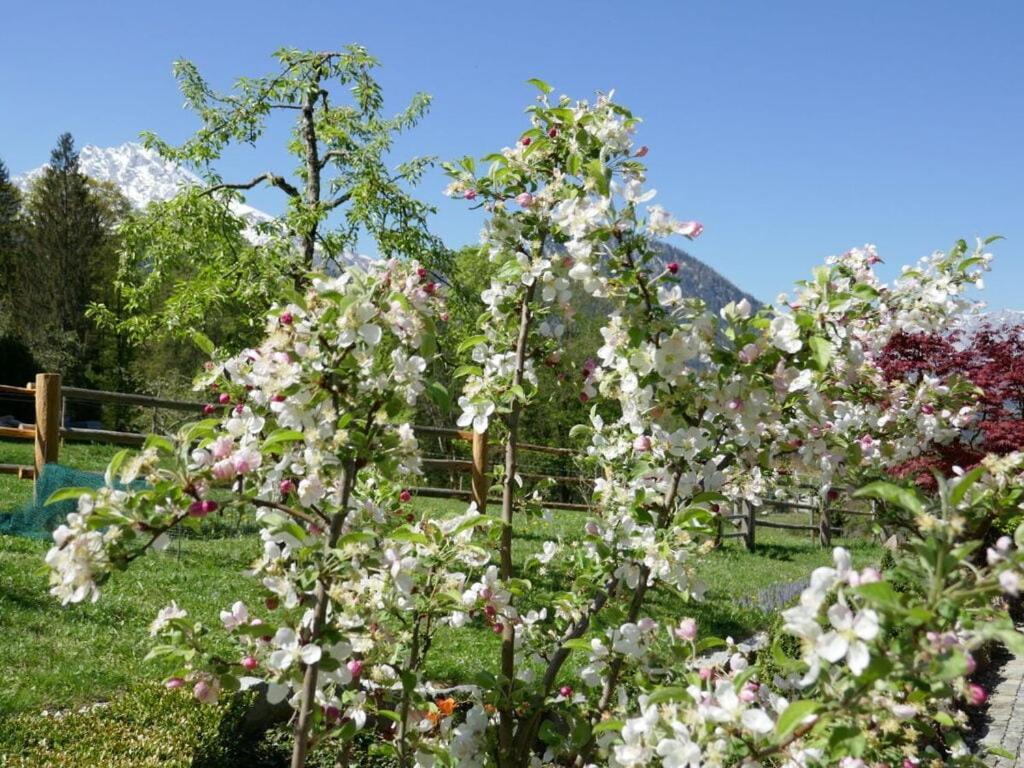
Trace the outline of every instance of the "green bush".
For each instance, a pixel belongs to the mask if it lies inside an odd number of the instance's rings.
[[[243,754],[249,745],[238,739],[242,718],[250,703],[249,696],[234,697],[217,706],[201,706],[185,691],[167,691],[159,685],[138,685],[108,703],[65,713],[24,713],[0,718],[0,765],[5,768],[76,768],[99,766],[106,768],[207,768],[249,765]]]

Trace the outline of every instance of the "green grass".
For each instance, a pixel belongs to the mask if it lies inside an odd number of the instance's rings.
[[[164,552],[151,554],[109,580],[98,603],[63,608],[49,594],[43,560],[48,543],[0,536],[0,635],[4,640],[4,652],[0,658],[0,676],[8,683],[0,688],[0,714],[71,708],[90,702],[112,699],[137,679],[158,681],[169,671],[143,659],[149,647],[148,624],[172,598],[203,623],[218,626],[217,612],[237,598],[257,604],[261,597],[257,583],[243,573],[258,552],[257,538],[187,539]],[[742,601],[767,587],[805,579],[813,568],[829,563],[832,555],[805,536],[759,528],[757,553],[747,553],[739,540],[727,540],[724,546],[698,561],[698,576],[709,586],[704,600],[690,603],[657,591],[650,597],[650,615],[661,621],[674,622],[683,616],[697,617],[703,634],[743,638],[770,625],[770,614]],[[472,679],[477,672],[496,669],[499,639],[482,625],[444,630],[438,636],[427,659],[427,677],[439,682],[462,682]],[[515,562],[520,573],[529,555],[539,551],[546,540],[560,538],[571,545],[585,521],[585,513],[557,511],[548,520],[520,517],[515,538]],[[556,561],[551,569],[526,572],[534,587],[522,602],[521,609],[548,606],[554,593],[588,585],[573,585]],[[98,471],[114,451],[106,447],[79,445],[62,450],[62,463]],[[879,561],[882,549],[862,539],[845,541],[858,565]],[[418,498],[417,509],[461,512],[464,504]],[[23,446],[0,442],[0,461],[25,461]],[[0,486],[0,509],[12,506],[6,486]],[[14,492],[24,498],[31,494],[31,484],[22,480]]]

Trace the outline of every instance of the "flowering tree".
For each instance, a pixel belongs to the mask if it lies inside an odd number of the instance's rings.
[[[190,684],[200,701],[263,680],[273,701],[288,698],[296,710],[293,766],[301,766],[311,745],[332,742],[344,761],[358,728],[373,728],[401,765],[616,765],[834,764],[837,760],[884,759],[911,744],[945,758],[956,741],[954,700],[966,690],[970,651],[988,638],[1021,643],[991,597],[1017,591],[1021,562],[1011,541],[1000,541],[982,569],[964,562],[975,544],[958,541],[965,520],[986,508],[1006,508],[1020,502],[1020,467],[1016,458],[950,482],[934,510],[906,489],[876,484],[866,491],[915,517],[923,534],[897,575],[913,587],[900,593],[875,570],[854,572],[841,550],[834,569],[819,569],[786,625],[806,646],[789,679],[757,681],[748,659],[736,654],[717,669],[697,657],[722,641],[700,637],[694,620],[679,616],[667,629],[648,614],[653,592],[700,595],[693,561],[718,504],[757,498],[786,472],[811,477],[826,493],[834,483],[872,475],[915,454],[929,441],[950,439],[970,413],[970,393],[929,377],[910,382],[884,376],[877,355],[895,332],[931,332],[953,321],[990,257],[982,249],[935,254],[886,287],[871,270],[878,257],[870,246],[828,261],[783,309],[754,313],[744,301],[713,314],[680,293],[674,265],[654,260],[654,237],[700,235],[699,223],[678,221],[654,204],[632,135],[638,120],[606,96],[592,103],[549,100],[550,87],[537,80],[541,93],[528,129],[479,176],[471,159],[450,165],[450,194],[483,204],[490,214],[481,242],[495,269],[478,335],[465,340],[460,425],[503,433],[505,446],[496,564],[473,536],[490,521],[472,508],[458,517],[406,516],[404,486],[418,469],[416,440],[402,416],[424,390],[439,299],[424,270],[391,262],[337,279],[318,278],[307,297],[274,312],[261,347],[213,364],[203,380],[226,412],[189,428],[175,442],[154,438],[139,457],[114,459],[108,480],[146,480],[146,489],[86,494],[48,553],[55,593],[67,603],[97,597],[102,576],[163,542],[168,528],[240,504],[261,523],[264,552],[254,571],[269,594],[265,609],[236,603],[221,614],[225,629],[238,639],[238,658],[226,659],[205,649],[206,632],[172,603],[154,621],[155,651],[182,665],[171,686]],[[593,512],[573,547],[553,540],[519,573],[513,569],[513,517],[536,503],[521,492],[517,472],[518,425],[540,398],[535,366],[560,364],[573,282],[613,306],[594,363],[584,366],[581,398],[597,405],[581,429],[596,476]],[[421,686],[422,666],[437,626],[488,625],[502,637],[499,667],[481,677],[466,706],[428,701]],[[529,578],[557,557],[566,567],[565,589],[540,593]],[[895,702],[907,726],[892,738],[871,736],[872,718]]]
[[[978,403],[973,417],[958,439],[897,467],[897,473],[927,487],[933,487],[932,468],[948,474],[954,466],[971,467],[988,453],[1007,454],[1024,447],[1024,326],[1018,324],[1001,326],[983,323],[979,326],[927,334],[900,333],[893,336],[884,348],[880,362],[887,378],[912,380],[929,377],[951,383],[958,381],[979,387]]]
[[[438,624],[439,608],[447,615],[466,576],[459,568],[476,567],[488,557],[471,543],[474,530],[485,522],[474,508],[459,518],[416,519],[404,508],[411,496],[403,488],[420,469],[417,441],[404,417],[422,393],[441,300],[423,268],[391,261],[337,278],[315,278],[309,293],[271,315],[262,345],[209,365],[201,381],[218,404],[206,406],[211,418],[188,427],[174,441],[153,437],[137,457],[117,456],[107,472],[107,488],[81,497],[78,512],[54,533],[55,545],[46,558],[53,571],[53,593],[66,603],[99,598],[99,586],[109,572],[166,543],[168,530],[238,505],[260,523],[263,554],[253,569],[268,594],[260,609],[237,602],[221,613],[224,628],[238,640],[238,657],[225,659],[204,649],[205,628],[193,623],[173,602],[158,615],[150,630],[160,641],[152,654],[179,662],[183,674],[167,681],[171,688],[191,683],[196,699],[214,702],[221,691],[266,682],[271,703],[288,698],[296,708],[294,765],[303,766],[309,745],[329,735],[343,747],[365,720],[367,692],[399,682],[400,695],[386,704],[400,708],[399,742],[404,750],[413,742],[403,734],[415,693],[415,680]],[[127,487],[140,478],[145,490],[114,490],[115,478]]]

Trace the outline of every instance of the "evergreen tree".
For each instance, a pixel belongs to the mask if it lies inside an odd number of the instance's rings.
[[[0,362],[0,383],[23,384],[35,371],[35,364],[27,347],[19,336],[19,320],[15,305],[15,293],[18,288],[16,275],[19,259],[23,251],[23,232],[20,219],[21,205],[21,194],[11,181],[6,165],[0,159]],[[22,418],[30,418],[30,413],[26,411],[16,414]],[[4,412],[12,411],[8,403]]]
[[[21,206],[20,193],[10,180],[7,166],[0,159],[0,337],[11,335],[14,329],[14,310],[12,305],[13,271],[16,264],[16,253],[20,246],[20,226],[19,217]]]
[[[62,372],[71,383],[88,383],[90,363],[98,359],[103,340],[86,312],[91,301],[104,298],[104,288],[110,285],[115,255],[111,240],[121,207],[110,203],[111,190],[101,189],[80,172],[78,156],[72,136],[66,132],[59,138],[48,166],[29,191],[25,201],[26,253],[18,271],[20,314],[26,339],[41,365]]]

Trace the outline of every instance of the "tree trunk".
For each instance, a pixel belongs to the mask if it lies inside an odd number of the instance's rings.
[[[315,122],[315,103],[319,90],[319,78],[317,78],[303,97],[301,112],[302,137],[305,150],[306,173],[305,198],[306,205],[312,213],[321,200],[320,178],[321,171],[319,160],[317,137]],[[315,221],[301,236],[305,269],[310,270],[314,267],[315,248],[318,225]]]
[[[294,727],[294,741],[291,768],[304,768],[310,740],[310,730],[315,702],[319,664],[316,662],[305,667],[299,712]],[[354,466],[350,463],[341,476],[342,494],[339,510],[332,516],[326,547],[327,551],[336,545],[346,516],[348,503],[356,472]],[[310,635],[310,642],[317,642],[322,635],[326,621],[329,585],[322,574],[315,587],[315,613]]]
[[[513,401],[507,422],[508,432],[505,454],[502,506],[502,524],[500,542],[500,577],[504,583],[512,578],[512,557],[513,515],[515,495],[515,477],[517,469],[517,447],[519,420],[522,410],[522,402],[518,398]],[[514,766],[514,708],[511,701],[515,677],[515,628],[506,617],[502,632],[501,661],[501,673],[506,681],[507,688],[499,706],[499,766]],[[531,303],[535,290],[535,283],[526,289],[522,301],[513,380],[514,387],[522,385],[531,315]]]

